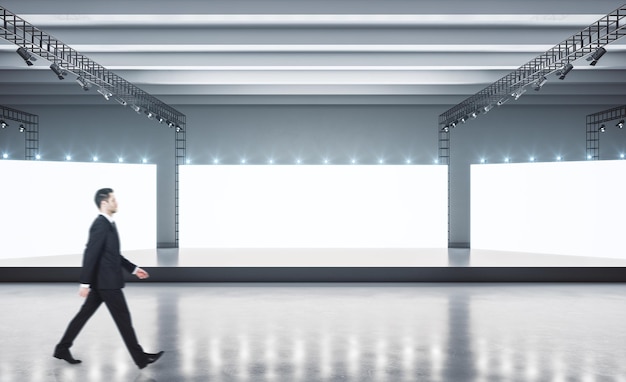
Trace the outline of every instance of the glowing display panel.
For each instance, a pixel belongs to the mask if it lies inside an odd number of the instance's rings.
[[[270,165],[265,166],[227,165],[193,166],[180,167],[180,248],[438,248],[447,247],[447,166],[382,165],[378,166]]]
[[[585,162],[570,162],[472,165],[471,170],[471,248],[591,257],[626,258],[623,242],[623,220],[626,213],[626,201],[622,194],[626,184],[626,161],[589,161]]]
[[[16,258],[79,254],[83,253],[91,223],[99,213],[94,201],[96,190],[106,187],[113,188],[119,205],[118,213],[114,216],[121,238],[122,250],[156,249],[156,165],[25,161],[13,161],[1,160],[0,165],[1,184],[0,199],[4,202],[0,222],[0,258]]]

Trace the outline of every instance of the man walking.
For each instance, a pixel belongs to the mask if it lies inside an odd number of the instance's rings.
[[[145,353],[139,344],[132,324],[129,310],[122,290],[124,286],[123,269],[135,275],[140,279],[145,279],[149,277],[148,272],[136,266],[121,255],[119,238],[113,218],[118,206],[113,190],[109,188],[104,188],[97,191],[95,201],[100,213],[91,225],[88,242],[84,252],[82,270],[80,276],[80,284],[79,295],[86,299],[79,311],[69,324],[64,335],[55,348],[53,356],[73,364],[80,363],[80,360],[74,359],[69,349],[85,324],[104,301],[114,321],[135,364],[141,369],[152,363],[156,362],[162,355],[163,351],[156,353]]]

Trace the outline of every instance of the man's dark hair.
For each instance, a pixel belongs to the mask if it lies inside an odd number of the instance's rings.
[[[109,198],[109,194],[114,192],[113,189],[109,188],[102,188],[97,191],[95,196],[95,200],[96,206],[100,209],[101,202]]]

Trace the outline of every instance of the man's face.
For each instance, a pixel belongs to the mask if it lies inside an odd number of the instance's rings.
[[[114,193],[110,193],[108,199],[103,200],[102,202],[102,206],[107,214],[112,215],[117,212],[118,205],[115,197]]]

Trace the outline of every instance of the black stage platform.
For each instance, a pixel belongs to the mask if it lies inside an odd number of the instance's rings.
[[[626,260],[607,257],[586,257],[464,249],[228,249],[156,249],[124,252],[125,257],[149,271],[151,277],[146,282],[626,282]],[[81,261],[81,254],[60,256],[46,256],[21,259],[0,259],[0,282],[77,282]],[[135,281],[135,277],[128,277],[128,281]]]

